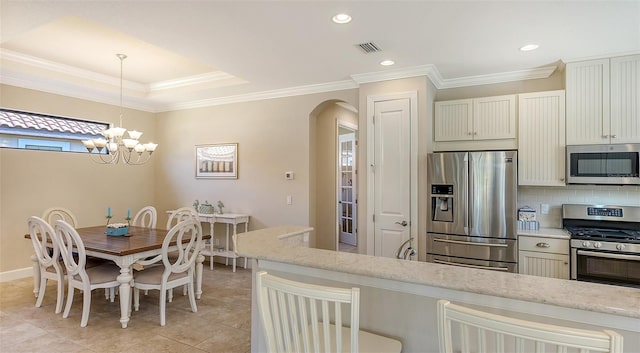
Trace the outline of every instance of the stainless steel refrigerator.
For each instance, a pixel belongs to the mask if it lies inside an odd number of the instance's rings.
[[[516,219],[517,187],[517,151],[487,151],[485,152],[446,152],[429,154],[427,163],[430,192],[428,206],[427,241],[427,261],[461,266],[513,272],[517,272],[517,223]]]

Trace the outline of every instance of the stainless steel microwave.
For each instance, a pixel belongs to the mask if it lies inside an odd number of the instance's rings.
[[[640,144],[610,144],[608,145],[579,145],[567,146],[567,182],[570,184],[603,184],[626,185],[640,185]]]

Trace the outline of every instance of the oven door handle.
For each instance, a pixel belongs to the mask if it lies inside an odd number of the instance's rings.
[[[469,242],[452,240],[436,238],[433,239],[434,242],[440,242],[457,244],[468,245],[480,246],[493,247],[500,247],[507,248],[509,244],[503,244],[483,243]]]
[[[598,252],[581,250],[577,250],[577,254],[580,255],[599,257],[615,259],[628,260],[636,260],[636,261],[640,260],[640,256],[634,255],[612,254],[614,253]]]
[[[494,270],[505,271],[509,271],[508,267],[499,267],[483,266],[477,265],[463,264],[455,262],[453,262],[443,261],[435,259],[432,261],[435,263],[444,264],[463,267],[473,268],[484,269]]]

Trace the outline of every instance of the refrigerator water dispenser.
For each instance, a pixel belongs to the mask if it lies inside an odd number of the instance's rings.
[[[449,222],[453,222],[453,201],[454,203],[453,194],[453,185],[431,185],[432,219],[434,221]]]

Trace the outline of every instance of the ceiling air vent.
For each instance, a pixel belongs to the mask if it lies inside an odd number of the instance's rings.
[[[363,51],[368,54],[382,51],[375,43],[371,42],[366,42],[368,43],[363,43],[355,45],[358,47]]]

